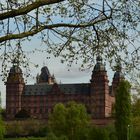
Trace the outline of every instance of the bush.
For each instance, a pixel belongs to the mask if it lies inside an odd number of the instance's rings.
[[[109,125],[105,127],[106,131],[108,131],[109,135],[109,139],[112,140],[117,140],[117,137],[115,128],[114,124],[109,124]]]
[[[1,115],[0,117],[0,140],[3,140],[5,132],[5,127],[4,123],[1,118]]]
[[[46,133],[47,129],[47,125],[44,125],[47,123],[42,121],[30,119],[29,120],[15,121],[7,122],[6,125],[6,136],[9,137],[13,137],[28,136],[46,136],[47,132]]]
[[[92,140],[92,139],[95,140],[110,140],[109,135],[109,131],[108,133],[107,129],[103,128],[102,128],[95,127],[91,128],[89,135],[89,138],[87,139]]]
[[[47,140],[68,140],[68,138],[64,135],[57,137],[54,133],[50,132],[47,136]]]
[[[2,120],[4,120],[6,117],[6,110],[5,109],[1,109],[0,112]]]

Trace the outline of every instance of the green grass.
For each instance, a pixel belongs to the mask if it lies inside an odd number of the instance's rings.
[[[47,138],[45,137],[36,138],[34,137],[30,137],[26,138],[6,138],[3,140],[47,140]]]

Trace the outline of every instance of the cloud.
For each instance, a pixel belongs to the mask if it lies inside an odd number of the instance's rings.
[[[80,71],[79,68],[80,67],[76,67],[74,66],[70,68],[67,67],[62,69],[57,70],[55,74],[58,78],[63,78],[70,79],[68,78],[72,79],[75,79],[83,77],[90,76],[91,74],[91,70]]]

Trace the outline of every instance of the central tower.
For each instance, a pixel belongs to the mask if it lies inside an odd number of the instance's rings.
[[[54,75],[51,75],[47,66],[43,66],[45,67],[42,67],[40,76],[39,73],[36,78],[36,83],[38,84],[45,83],[50,84],[54,84],[55,83],[55,79]]]

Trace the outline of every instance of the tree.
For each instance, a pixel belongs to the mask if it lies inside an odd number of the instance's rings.
[[[132,119],[133,129],[134,137],[135,139],[133,140],[139,140],[140,138],[140,116],[134,116]]]
[[[130,91],[130,87],[131,87],[128,81],[122,80],[119,85],[119,86],[116,91],[116,96],[115,96],[116,101],[115,106],[115,124],[116,132],[118,139],[119,140],[128,140],[131,125],[131,106]]]
[[[66,131],[65,127],[66,128],[65,124],[66,126],[66,109],[64,105],[62,104],[57,104],[54,108],[53,112],[50,116],[49,119],[49,124],[50,128],[55,134],[55,135],[59,136],[57,135],[61,135]]]
[[[0,93],[0,112],[1,110],[2,105],[1,102],[1,91]]]
[[[139,55],[140,47],[135,45],[137,44],[136,39],[138,39],[139,33],[140,18],[139,17],[139,8],[140,4],[139,0],[135,0],[135,2],[131,0],[103,0],[99,1],[89,0],[8,0],[6,1],[1,1],[0,6],[0,44],[3,51],[1,58],[3,61],[2,65],[3,69],[3,73],[6,73],[6,67],[7,62],[17,58],[23,63],[27,65],[25,61],[26,54],[23,53],[22,48],[22,41],[31,40],[33,35],[37,35],[42,42],[46,44],[48,53],[52,53],[56,56],[60,56],[62,63],[66,61],[70,66],[74,61],[76,64],[79,58],[84,61],[81,66],[85,64],[90,67],[94,61],[94,56],[101,52],[104,60],[109,61],[113,66],[115,61],[119,59],[129,70],[134,67],[138,69],[139,68]]]
[[[50,113],[49,122],[48,120],[49,127],[51,131],[52,132],[58,137],[65,136],[69,138],[67,139],[74,140],[86,140],[88,133],[89,123],[89,117],[86,112],[86,110],[84,106],[80,104],[76,104],[75,102],[70,102],[65,106],[60,103],[55,106],[53,111],[51,115]]]
[[[140,117],[140,98],[136,98],[138,99],[136,100],[135,101],[132,105],[132,112],[134,117]],[[136,97],[136,96],[135,95],[135,97]]]
[[[138,95],[140,94],[135,94],[133,96],[132,111],[133,116],[132,120],[134,135],[136,140],[140,139],[140,99]],[[138,93],[139,93],[139,87],[138,89]]]

